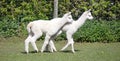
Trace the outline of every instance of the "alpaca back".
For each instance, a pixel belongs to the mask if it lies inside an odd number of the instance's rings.
[[[45,33],[52,33],[50,34],[55,33],[62,27],[62,24],[64,24],[62,20],[62,18],[54,18],[56,19],[52,19],[52,21],[41,20],[37,20],[29,23],[27,27],[29,33],[30,31],[30,27],[33,32],[38,32],[39,31]]]

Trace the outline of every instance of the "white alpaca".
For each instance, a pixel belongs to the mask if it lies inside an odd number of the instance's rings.
[[[92,17],[90,10],[86,11],[85,11],[78,20],[74,21],[70,24],[65,25],[62,30],[63,31],[67,32],[66,33],[67,38],[68,42],[61,50],[63,51],[65,49],[71,44],[73,54],[75,52],[74,49],[74,43],[72,35],[84,24],[87,19],[93,19],[93,15]],[[61,33],[61,32],[60,31],[60,33]]]
[[[73,21],[71,14],[71,12],[68,12],[70,13],[66,13],[62,18],[56,18],[52,19],[52,21],[37,20],[37,21],[30,22],[27,26],[27,28],[29,35],[25,41],[25,52],[28,53],[29,53],[29,43],[31,42],[32,45],[35,51],[38,52],[38,49],[35,43],[36,40],[41,36],[42,36],[43,32],[44,33],[46,34],[44,43],[42,47],[41,52],[43,52],[47,44],[50,42],[51,47],[56,51],[56,50],[55,46],[54,46],[52,41],[56,35],[61,29],[64,25],[67,25],[65,24]],[[53,50],[50,51],[53,52]]]

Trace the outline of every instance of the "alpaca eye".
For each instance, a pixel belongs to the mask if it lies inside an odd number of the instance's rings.
[[[67,17],[70,19],[71,19],[71,17]]]
[[[90,17],[91,17],[91,15],[87,15]]]

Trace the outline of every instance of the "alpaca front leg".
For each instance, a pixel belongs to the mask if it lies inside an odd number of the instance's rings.
[[[41,49],[41,53],[42,52],[46,49],[44,48],[47,47],[48,42],[46,41],[45,40]]]
[[[46,34],[45,40],[41,49],[41,52],[43,52],[48,44],[49,42],[50,37],[47,35]]]

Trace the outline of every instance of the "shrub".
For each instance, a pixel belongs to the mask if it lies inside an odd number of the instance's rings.
[[[87,22],[80,28],[79,29],[73,36],[74,40],[74,41],[79,42],[120,42],[120,36],[119,38],[120,34],[120,24],[119,26],[120,21],[99,21],[95,20],[91,21],[87,20],[89,21],[85,21]],[[57,41],[66,40],[66,35],[64,32],[56,38]]]
[[[8,37],[14,36],[18,35],[17,31],[18,33],[18,23],[16,21],[12,20],[9,18],[3,18],[5,19],[1,19],[4,21],[0,21],[0,26],[1,28],[0,29],[1,33],[0,31],[1,36]]]
[[[120,17],[120,2],[117,0],[113,1],[115,0],[63,0],[65,1],[60,0],[58,1],[59,5],[58,7],[59,9],[58,17],[62,17],[63,14],[69,11],[71,11],[74,19],[78,18],[85,10],[92,9],[92,13],[95,19],[95,21],[88,21],[75,33],[74,37],[75,41],[81,41],[94,42],[98,41],[99,42],[107,42],[116,41],[120,41],[120,27],[119,23]],[[23,35],[27,35],[26,26],[30,21],[41,19],[51,19],[53,16],[53,0],[45,0],[41,1],[37,0],[29,0],[31,1],[25,0],[6,0],[1,0],[0,3],[0,32],[0,36],[7,37],[18,36]],[[58,39],[55,40],[62,40],[66,39],[65,34],[63,34],[56,38]],[[42,39],[44,39],[43,36]],[[97,21],[98,20],[100,21]],[[114,20],[116,21],[113,21]]]
[[[89,42],[115,42],[120,40],[120,36],[119,38],[120,34],[120,31],[119,33],[120,29],[120,25],[118,25],[120,22],[118,21],[99,21],[93,20],[95,21],[88,21],[78,30],[79,31],[74,34],[74,39],[75,41],[79,41],[84,42],[84,41]]]

